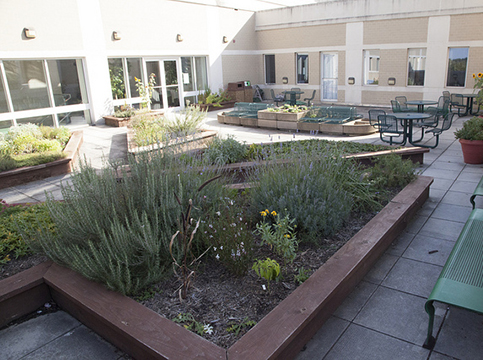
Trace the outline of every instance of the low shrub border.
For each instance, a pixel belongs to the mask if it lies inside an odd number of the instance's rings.
[[[51,298],[61,307],[93,330],[124,351],[136,358],[145,359],[195,358],[212,359],[289,359],[294,357],[338,307],[371,268],[378,259],[403,230],[414,215],[427,199],[433,178],[420,175],[416,180],[407,186],[358,233],[307,280],[228,350],[223,349],[151,311],[142,305],[129,298],[108,290],[101,284],[92,282],[70,270],[49,262],[42,264],[6,279],[0,282],[0,327],[40,307]]]
[[[68,155],[64,158],[47,163],[33,166],[29,166],[11,170],[0,172],[0,189],[2,189],[54,176],[56,176],[72,172],[77,158],[79,149],[83,142],[83,133],[83,130],[73,131],[70,139],[63,151]]]

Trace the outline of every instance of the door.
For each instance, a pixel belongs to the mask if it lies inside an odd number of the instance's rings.
[[[158,60],[154,61],[147,61],[146,66],[148,77],[151,73],[155,73],[156,79],[153,89],[153,94],[151,100],[151,109],[162,109],[178,107],[180,106],[180,94],[178,76],[178,68],[176,60]]]
[[[321,60],[321,100],[326,101],[330,100],[332,101],[337,100],[338,82],[338,53],[322,53]]]

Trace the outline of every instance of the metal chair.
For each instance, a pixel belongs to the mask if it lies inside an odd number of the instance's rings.
[[[391,103],[393,113],[404,112],[401,109],[400,103],[396,100],[392,100],[390,101]]]
[[[436,116],[446,116],[446,115],[449,111],[449,107],[450,101],[446,98],[444,96],[440,96],[438,100],[438,104],[435,106],[430,106],[426,108],[425,112]]]
[[[396,95],[395,100],[399,102],[400,106],[402,112],[417,112],[417,107],[411,107],[407,105],[407,97],[405,96],[397,96]]]
[[[301,89],[299,88],[291,88],[291,91],[301,91]],[[300,100],[301,96],[301,94],[296,94],[296,100]]]
[[[378,116],[381,115],[386,115],[386,112],[383,110],[369,110],[368,113],[369,117],[369,121],[371,125],[375,128],[380,128],[380,125],[378,121]]]
[[[304,102],[308,103],[307,104],[307,106],[311,106],[311,101],[314,100],[316,92],[316,90],[313,90],[312,96],[309,98],[304,98]]]
[[[456,113],[448,112],[444,117],[441,127],[438,128],[438,127],[425,131],[425,133],[431,133],[436,137],[436,141],[435,145],[431,146],[425,145],[417,145],[420,146],[431,148],[435,148],[438,146],[439,142],[439,136],[445,131],[450,129],[452,124],[453,118],[455,114]]]
[[[464,103],[464,99],[462,94],[451,94],[450,109],[451,112],[453,112],[453,108],[456,108],[458,116],[461,116],[461,109],[465,109],[466,112],[466,106]]]
[[[378,122],[381,141],[387,142],[391,145],[393,144],[404,145],[406,142],[405,131],[404,126],[400,124],[395,116],[391,115],[378,115]],[[399,141],[394,141],[393,139],[394,137],[399,138],[397,137],[403,136],[403,140]],[[385,136],[389,137],[389,141],[383,137]]]
[[[279,102],[284,102],[285,100],[284,95],[281,94],[277,95],[276,96],[273,89],[270,89],[271,97],[273,102],[275,102],[277,107],[279,106]]]
[[[450,102],[451,100],[451,95],[449,91],[443,91],[442,93],[444,98],[449,100]]]

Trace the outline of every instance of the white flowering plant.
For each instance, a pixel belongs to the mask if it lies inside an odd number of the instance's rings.
[[[211,217],[205,231],[205,236],[208,241],[208,244],[212,246],[212,254],[215,259],[223,264],[228,269],[237,276],[241,276],[245,274],[253,260],[252,256],[253,239],[253,235],[250,229],[250,224],[244,214],[243,207],[235,204],[235,200],[229,198],[225,198],[223,207]]]

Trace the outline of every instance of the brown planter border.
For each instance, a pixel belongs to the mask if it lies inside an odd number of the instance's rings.
[[[0,327],[45,303],[50,291],[52,299],[90,328],[124,351],[138,359],[254,359],[292,359],[325,322],[371,268],[377,260],[397,237],[429,196],[429,188],[433,181],[432,177],[419,176],[417,180],[407,186],[357,234],[309,278],[227,351],[166,319],[129,298],[108,290],[101,284],[89,281],[73,271],[48,262],[0,281]],[[28,307],[23,300],[28,299]]]
[[[219,106],[215,106],[212,104],[195,104],[198,106],[203,110],[207,110],[208,112],[217,110],[216,111],[228,108],[230,108],[234,107],[235,103],[234,99],[233,101],[228,101],[219,103]]]
[[[65,158],[53,161],[52,162],[38,165],[25,167],[2,172],[0,174],[0,189],[11,187],[22,184],[68,173],[72,172],[78,156],[79,149],[83,142],[83,130],[76,130],[78,131],[73,131],[71,137],[65,147],[63,152],[67,155]]]

